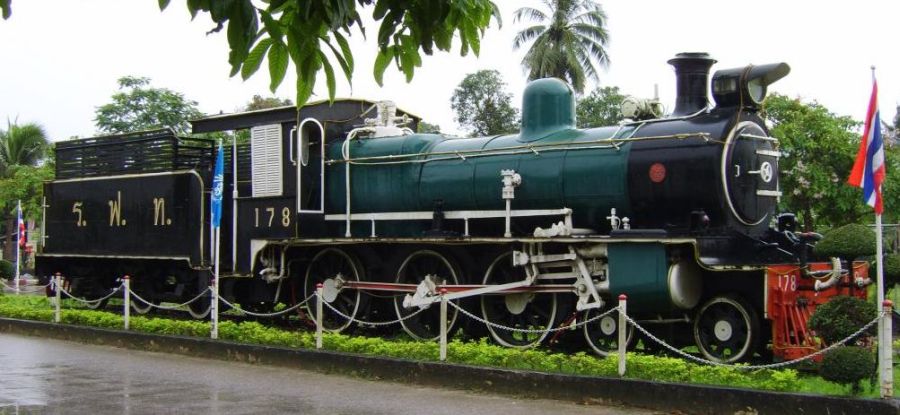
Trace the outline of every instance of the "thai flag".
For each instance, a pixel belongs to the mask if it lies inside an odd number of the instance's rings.
[[[881,187],[886,174],[883,139],[882,138],[880,114],[877,101],[877,83],[873,78],[873,88],[868,108],[864,130],[855,162],[848,180],[849,184],[863,189],[863,199],[866,204],[873,207],[876,214],[882,214],[883,210]]]
[[[17,225],[18,233],[17,235],[18,245],[23,248],[26,246],[27,240],[27,236],[25,223],[23,219],[22,211],[21,206],[21,201],[19,201],[17,208]]]

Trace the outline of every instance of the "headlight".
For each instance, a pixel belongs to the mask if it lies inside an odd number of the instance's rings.
[[[752,79],[747,84],[747,91],[750,98],[753,102],[757,104],[761,104],[765,97],[767,88],[762,83],[762,79]]]
[[[741,68],[735,68],[716,71],[712,81],[712,90],[717,106],[722,107],[741,106],[747,108],[757,108],[765,98],[768,86],[787,75],[790,71],[790,67],[785,63],[770,64],[755,66],[751,65]]]

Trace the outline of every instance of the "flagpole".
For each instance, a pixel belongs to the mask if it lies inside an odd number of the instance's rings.
[[[211,331],[210,335],[212,339],[218,339],[219,302],[220,250],[220,228],[222,201],[222,193],[224,186],[224,159],[222,143],[220,139],[219,143],[213,175],[213,184],[211,192],[211,218],[210,222],[211,230],[210,235],[213,260],[214,260],[210,310],[211,316]]]
[[[17,208],[16,239],[16,264],[14,284],[15,288],[15,293],[18,294],[20,293],[19,283],[20,277],[20,264],[21,254],[20,256],[22,234],[21,229],[21,220],[22,216],[21,211],[21,200],[18,200]]]
[[[889,333],[885,326],[885,319],[893,316],[884,316],[878,320],[878,351],[880,396],[885,399],[893,396],[892,345],[892,333]],[[883,306],[884,298],[883,231],[882,215],[876,207],[875,223],[876,233],[876,279],[877,303],[880,310]],[[875,203],[879,203],[883,198],[883,187],[879,181],[875,188],[876,197],[881,199]],[[876,83],[875,68],[873,64],[870,68],[873,88]],[[874,103],[877,112],[877,95],[873,92]],[[882,126],[873,124],[868,127],[881,129]]]
[[[219,301],[219,281],[220,263],[219,259],[220,245],[220,227],[215,227],[215,244],[216,256],[214,270],[213,295],[213,300],[211,305],[212,317],[211,339],[218,339]]]

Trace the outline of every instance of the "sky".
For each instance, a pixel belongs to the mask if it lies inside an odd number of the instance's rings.
[[[877,68],[882,119],[891,120],[900,101],[900,56],[896,51],[896,16],[900,16],[900,1],[848,1],[702,0],[601,0],[608,17],[610,67],[600,73],[600,86],[618,86],[626,94],[650,99],[657,84],[661,100],[669,109],[674,107],[674,74],[666,61],[679,52],[707,52],[719,62],[712,70],[786,61],[792,68],[791,74],[771,87],[770,91],[821,103],[836,113],[863,119],[871,88],[871,65]],[[205,14],[192,21],[183,0],[173,0],[166,11],[160,12],[156,0],[14,0],[12,18],[0,22],[0,129],[5,128],[5,120],[42,123],[52,140],[95,135],[94,109],[108,102],[122,75],[151,77],[153,86],[172,89],[199,103],[201,111],[211,114],[236,112],[255,94],[269,95],[266,66],[248,81],[229,77],[227,40],[224,33],[206,35],[212,24]],[[512,51],[512,37],[526,25],[513,20],[513,11],[524,5],[542,7],[539,1],[494,0],[502,12],[502,28],[494,21],[484,36],[480,56],[459,57],[457,41],[453,51],[425,57],[411,84],[396,69],[388,69],[383,87],[377,86],[372,75],[377,25],[368,19],[369,41],[355,31],[350,40],[356,63],[352,87],[339,77],[337,96],[396,101],[399,107],[440,125],[445,132],[464,133],[454,120],[449,99],[464,75],[486,68],[500,71],[518,107],[527,76],[520,65],[524,50]],[[290,74],[275,95],[292,99],[294,78]],[[327,98],[323,77],[318,83],[315,99]],[[370,8],[361,13],[370,16]]]

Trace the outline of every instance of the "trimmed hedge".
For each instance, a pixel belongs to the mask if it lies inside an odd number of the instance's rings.
[[[808,322],[808,327],[813,330],[828,344],[833,344],[851,335],[878,315],[878,309],[874,304],[858,298],[849,296],[836,296],[829,302],[818,306]],[[877,325],[874,325],[863,334],[876,335]]]
[[[859,257],[866,256],[870,256],[875,254],[876,246],[875,233],[865,225],[857,224],[849,224],[831,230],[824,235],[823,239],[818,242],[814,248],[815,254],[820,257],[836,257],[847,260],[852,260]]]
[[[826,380],[846,386],[849,385],[853,394],[858,395],[861,391],[861,381],[872,378],[876,375],[877,365],[875,354],[870,350],[859,347],[853,347],[843,346],[826,353],[822,361],[820,371],[821,376]]]
[[[601,358],[583,352],[572,354],[557,353],[539,349],[523,350],[508,348],[492,344],[485,339],[478,341],[463,341],[456,339],[448,343],[448,362],[480,366],[486,366],[546,372],[609,377],[617,377],[617,356]],[[797,371],[791,369],[743,371],[735,368],[699,365],[675,358],[653,356],[629,353],[626,377],[665,382],[696,383],[780,391],[799,391],[801,386]],[[428,361],[439,361],[439,343],[352,336],[326,333],[323,337],[323,348],[333,351]],[[243,322],[221,321],[219,327],[219,337],[224,340],[248,343],[311,349],[315,347],[315,335],[310,332],[281,330],[255,322]],[[131,330],[157,334],[208,337],[210,333],[209,322],[134,316],[130,320]],[[4,296],[0,300],[0,316],[52,322],[54,312],[45,297]],[[63,309],[60,316],[63,323],[114,329],[122,328],[122,315],[109,312],[78,309]]]
[[[884,256],[883,263],[884,261],[884,268],[885,286],[888,287],[888,286],[900,283],[900,254],[889,254]],[[873,280],[877,273],[874,272],[870,272],[870,276]],[[877,271],[873,266],[873,270]]]

